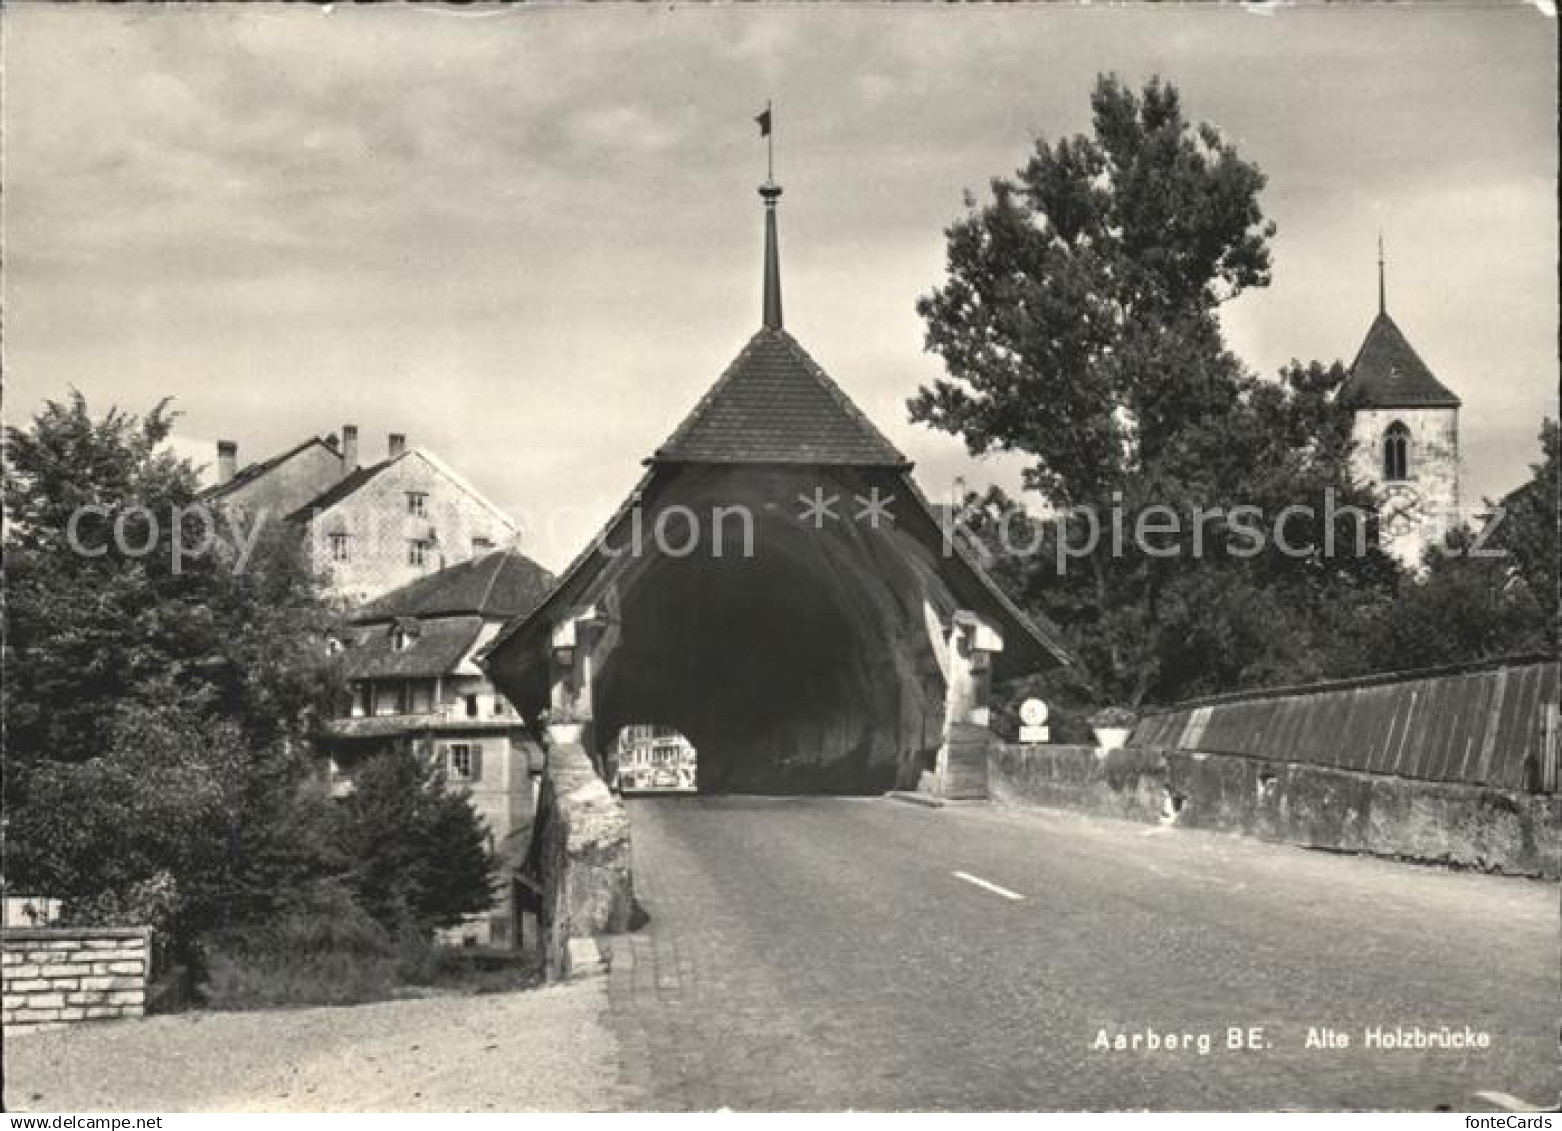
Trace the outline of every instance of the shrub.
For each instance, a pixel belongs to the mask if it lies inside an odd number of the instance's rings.
[[[339,884],[324,882],[312,886],[265,924],[226,930],[211,937],[206,948],[203,994],[210,1006],[225,1009],[243,1009],[282,1005],[350,1004],[393,997],[399,963],[394,939]]]
[[[396,983],[394,959],[371,958],[345,951],[302,954],[283,950],[229,949],[221,942],[209,948],[203,993],[208,1005],[218,1009],[240,1010],[285,1006],[358,1004],[393,997]]]
[[[394,935],[375,920],[344,885],[336,882],[320,882],[289,903],[274,919],[260,926],[230,929],[212,938],[206,950],[202,995],[209,1007],[239,1011],[282,1006],[347,1005],[394,998],[411,992],[411,987],[478,993],[510,992],[538,983],[542,973],[530,956],[484,948],[455,948],[436,944],[426,932],[408,929]]]
[[[335,810],[334,827],[339,854],[348,864],[346,882],[357,900],[387,932],[427,935],[435,928],[458,925],[466,916],[486,911],[493,904],[496,863],[487,847],[488,833],[464,792],[451,792],[441,773],[429,771],[412,752],[400,751],[367,759],[356,768],[354,793],[342,799]]]

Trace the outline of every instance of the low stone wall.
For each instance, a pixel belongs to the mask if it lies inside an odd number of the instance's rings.
[[[1131,747],[1102,757],[1091,747],[994,745],[988,759],[993,800],[1012,805],[1042,805],[1146,822],[1242,833],[1281,843],[1547,878],[1562,876],[1562,797],[1455,784],[1426,782],[1306,764],[1277,762],[1243,756]]]
[[[632,908],[629,821],[621,801],[607,788],[581,745],[556,745],[548,751],[526,870],[539,890],[538,920],[546,975],[551,981],[566,978],[572,973],[569,940],[628,930]]]
[[[144,1013],[147,983],[150,973],[150,929],[142,928],[7,928],[3,933],[3,1025],[16,1026],[138,1016]]]

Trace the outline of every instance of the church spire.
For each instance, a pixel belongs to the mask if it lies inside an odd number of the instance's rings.
[[[765,329],[778,330],[783,328],[782,304],[779,268],[776,204],[782,193],[781,187],[773,182],[767,182],[758,189],[765,203],[765,254],[763,296],[763,325]]]
[[[1378,275],[1379,309],[1380,314],[1386,314],[1386,301],[1385,268],[1382,233],[1378,233]]]
[[[783,326],[776,211],[777,202],[783,189],[774,181],[772,123],[772,109],[768,102],[766,110],[756,118],[762,135],[767,140],[767,178],[758,191],[765,204],[765,256],[763,286],[763,327],[768,330],[781,330]]]

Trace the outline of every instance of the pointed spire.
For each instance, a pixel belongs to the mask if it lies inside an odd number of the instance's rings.
[[[758,189],[765,205],[765,258],[763,288],[763,325],[765,329],[778,330],[783,328],[776,213],[776,204],[783,191],[774,179],[773,142],[773,105],[767,100],[766,108],[755,120],[767,145],[767,179]]]
[[[781,186],[768,181],[758,189],[765,204],[765,255],[763,293],[763,325],[765,329],[780,330],[783,326],[776,211],[776,203],[782,192]]]
[[[1378,235],[1378,268],[1379,314],[1386,314],[1386,294],[1384,257],[1382,231]]]

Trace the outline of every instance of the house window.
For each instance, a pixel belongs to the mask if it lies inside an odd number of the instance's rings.
[[[351,560],[351,535],[346,533],[334,533],[329,536],[329,545],[330,561],[335,562],[347,562]]]
[[[465,715],[469,718],[477,718],[479,713],[478,704],[478,697],[474,694],[469,694],[464,697]]]
[[[325,642],[325,650],[328,655],[335,655],[340,654],[343,650],[343,645],[341,640],[334,636],[327,635]]]
[[[430,682],[421,680],[410,683],[409,696],[409,713],[418,714],[430,713],[433,709],[433,687]]]
[[[416,566],[421,566],[425,564],[429,543],[427,539],[413,539],[408,541],[408,564]]]
[[[370,714],[370,686],[366,683],[354,683],[352,689],[352,695],[351,716],[360,717]]]
[[[424,515],[427,496],[426,492],[410,491],[406,493],[408,514],[420,517]]]
[[[1383,443],[1383,457],[1384,477],[1385,481],[1401,481],[1409,478],[1408,460],[1410,441],[1409,429],[1402,422],[1394,422],[1385,432]]]
[[[492,712],[494,716],[504,716],[507,710],[506,703],[503,697],[497,691],[492,695]]]
[[[406,714],[406,686],[397,681],[396,683],[384,683],[376,685],[374,691],[374,714],[381,716]]]
[[[413,638],[411,634],[404,629],[400,628],[396,628],[393,632],[392,637],[392,646],[394,651],[403,651],[408,649],[412,646]]]
[[[447,769],[451,778],[461,781],[475,781],[481,778],[481,744],[455,743],[447,747]]]

